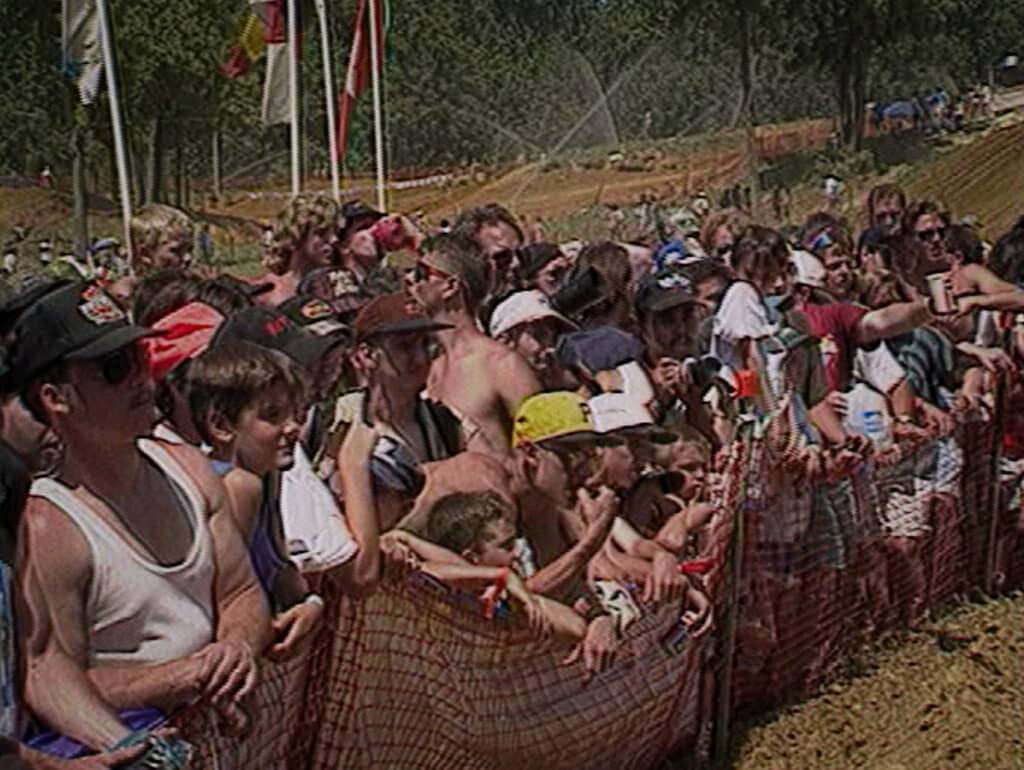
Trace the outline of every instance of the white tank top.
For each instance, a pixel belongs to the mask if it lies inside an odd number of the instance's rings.
[[[206,519],[203,497],[187,474],[162,446],[149,440],[141,440],[139,447],[167,477],[186,509],[194,536],[191,548],[182,563],[164,566],[146,559],[103,519],[99,517],[73,489],[53,479],[38,479],[32,484],[31,495],[45,499],[64,512],[83,534],[92,554],[92,577],[86,602],[86,616],[90,665],[123,663],[152,664],[189,656],[214,640],[213,588],[215,568],[213,549]]]

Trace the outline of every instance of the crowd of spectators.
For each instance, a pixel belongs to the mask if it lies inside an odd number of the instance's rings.
[[[134,222],[134,275],[100,281],[21,280],[0,297],[3,369],[0,607],[7,632],[0,636],[0,750],[32,767],[104,767],[147,760],[155,767],[179,767],[189,747],[161,725],[183,708],[204,704],[232,731],[248,728],[247,696],[259,682],[262,659],[285,660],[307,649],[326,608],[309,577],[326,575],[356,600],[374,593],[389,559],[478,596],[486,615],[521,616],[532,632],[564,643],[565,665],[583,667],[589,678],[612,666],[625,631],[653,605],[675,601],[692,639],[715,624],[698,561],[721,518],[721,464],[736,441],[762,434],[778,444],[786,473],[812,486],[950,427],[958,412],[990,410],[997,380],[1015,374],[1023,354],[1014,314],[1024,312],[1024,227],[1018,226],[993,245],[931,201],[908,201],[901,189],[885,184],[870,191],[863,230],[832,212],[817,212],[784,236],[740,211],[702,206],[655,242],[531,243],[518,220],[500,204],[474,209],[438,232],[356,202],[340,206],[325,197],[299,197],[283,212],[266,241],[266,275],[251,281],[217,273],[190,259],[194,234],[186,215],[159,207]],[[929,526],[922,512],[881,508],[876,548],[920,576],[918,542]]]

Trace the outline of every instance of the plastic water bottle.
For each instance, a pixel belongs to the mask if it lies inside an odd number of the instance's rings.
[[[893,448],[892,423],[888,409],[888,404],[884,396],[863,383],[857,383],[847,394],[847,409],[844,423],[848,431],[856,432],[870,439],[876,451],[881,452]]]

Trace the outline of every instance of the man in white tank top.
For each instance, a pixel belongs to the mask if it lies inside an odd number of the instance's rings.
[[[96,287],[76,283],[48,294],[25,313],[15,329],[11,355],[18,390],[37,417],[52,426],[66,449],[56,477],[36,480],[22,521],[23,555],[17,569],[29,614],[48,618],[54,635],[79,669],[86,671],[106,701],[117,709],[144,708],[168,709],[205,698],[229,718],[242,719],[238,703],[254,687],[257,676],[256,658],[270,639],[268,613],[241,537],[233,525],[223,487],[196,450],[145,439],[154,421],[153,390],[136,343],[150,331],[130,325],[113,301]],[[25,695],[30,707],[60,690],[60,681],[31,652],[40,646],[31,627],[24,630],[29,651]]]

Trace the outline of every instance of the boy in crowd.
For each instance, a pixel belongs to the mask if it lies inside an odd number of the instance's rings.
[[[585,620],[564,604],[529,591],[517,569],[518,556],[516,548],[517,538],[515,509],[508,501],[493,493],[477,493],[458,493],[446,496],[434,504],[428,516],[427,529],[428,542],[401,530],[395,530],[382,538],[382,545],[394,554],[401,545],[410,552],[421,569],[445,581],[456,585],[489,583],[508,590],[526,609],[532,628],[571,642],[578,642],[586,633]]]
[[[188,379],[189,400],[194,424],[211,448],[212,468],[224,480],[236,526],[243,535],[257,576],[274,615],[272,626],[278,638],[268,652],[271,657],[283,659],[294,655],[322,619],[323,600],[309,589],[303,576],[287,556],[280,506],[281,473],[292,466],[300,426],[296,417],[302,413],[306,386],[296,367],[283,354],[248,343],[231,341],[212,348],[191,363]]]

